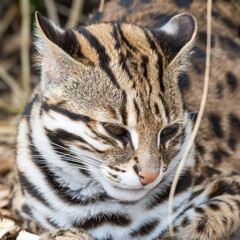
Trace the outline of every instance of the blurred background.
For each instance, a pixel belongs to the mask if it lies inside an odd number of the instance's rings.
[[[64,28],[71,28],[87,22],[92,12],[102,8],[104,1],[100,0],[0,0],[0,179],[8,173],[13,163],[15,152],[14,147],[17,128],[17,124],[20,118],[28,97],[32,90],[39,80],[39,70],[34,66],[37,61],[36,55],[36,51],[33,46],[34,16],[35,11],[39,11],[43,15],[51,19],[58,25]]]

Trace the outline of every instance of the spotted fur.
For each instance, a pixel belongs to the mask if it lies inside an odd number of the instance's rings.
[[[19,184],[13,203],[14,210],[34,226],[51,232],[43,234],[42,239],[54,239],[58,236],[82,236],[86,239],[87,233],[95,239],[155,239],[159,237],[169,237],[167,211],[169,192],[177,165],[186,148],[196,116],[201,96],[205,63],[206,27],[206,10],[205,1],[118,0],[108,2],[103,13],[96,13],[89,26],[63,30],[37,13],[36,17],[38,30],[36,45],[40,53],[41,63],[41,82],[34,91],[25,109],[19,128],[17,148],[17,168]],[[188,158],[178,184],[173,204],[174,239],[226,239],[238,229],[240,221],[240,178],[239,149],[240,113],[238,104],[240,100],[239,87],[240,41],[237,34],[239,6],[234,2],[219,1],[214,2],[213,12],[212,61],[209,95],[204,117],[195,144]],[[143,181],[146,172],[156,176],[151,180]],[[182,12],[189,12],[196,17],[198,24],[198,31],[195,18]],[[60,228],[71,229],[59,231],[50,233]]]

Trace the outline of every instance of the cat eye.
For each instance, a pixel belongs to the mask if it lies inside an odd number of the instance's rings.
[[[179,127],[176,125],[168,127],[167,127],[161,131],[160,138],[161,143],[163,143],[167,140],[174,136],[177,132]]]
[[[126,130],[118,125],[110,123],[103,123],[104,128],[108,131],[107,132],[111,134],[112,136],[117,137],[122,137],[127,136],[127,130]]]

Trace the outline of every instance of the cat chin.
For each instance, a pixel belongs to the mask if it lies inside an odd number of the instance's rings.
[[[136,201],[144,197],[149,191],[150,190],[142,188],[138,189],[128,189],[116,187],[110,184],[104,184],[104,186],[103,186],[108,195],[109,195],[115,199],[119,200],[120,201]]]

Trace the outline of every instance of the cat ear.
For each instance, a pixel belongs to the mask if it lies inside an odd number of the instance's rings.
[[[64,30],[54,24],[53,22],[42,16],[36,11],[36,23],[37,27],[36,32],[36,39],[35,44],[40,54],[41,80],[41,87],[43,92],[51,91],[62,83],[66,83],[70,79],[74,72],[76,72],[83,67],[80,62],[76,61],[78,57],[79,46],[74,33],[72,30]]]
[[[37,34],[36,32],[37,37],[36,46],[40,53],[43,54],[46,47],[54,48],[58,47],[71,57],[77,60],[78,56],[78,51],[79,53],[80,48],[79,44],[74,33],[71,29],[64,30],[57,26],[54,22],[49,20],[41,15],[41,14],[37,12],[35,13],[37,29]]]
[[[165,25],[158,29],[155,33],[159,42],[159,43],[162,48],[167,64],[171,63],[174,59],[180,61],[179,64],[184,64],[184,61],[191,49],[194,44],[196,34],[197,30],[197,24],[194,17],[188,14],[178,14],[170,19]]]

